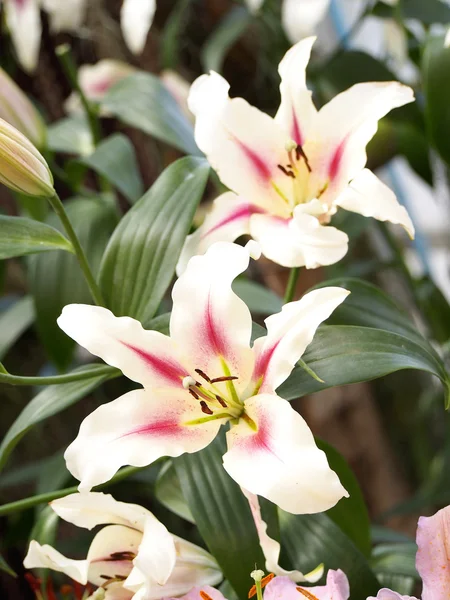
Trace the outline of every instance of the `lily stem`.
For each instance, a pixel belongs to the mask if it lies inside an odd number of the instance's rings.
[[[83,249],[69,219],[62,202],[56,192],[53,196],[49,198],[49,201],[62,223],[72,245],[78,260],[81,269],[83,273],[95,303],[99,306],[106,306],[101,292],[96,282]]]
[[[288,281],[286,288],[284,299],[284,304],[291,302],[294,299],[296,287],[300,271],[300,267],[295,267],[291,269]]]
[[[98,368],[94,373],[91,371],[82,371],[60,375],[46,377],[30,376],[32,377],[23,376],[25,377],[9,374],[0,362],[0,383],[3,383],[13,385],[24,385],[28,386],[33,385],[39,386],[50,385],[56,385],[80,381],[91,378],[93,375],[98,376],[110,376],[110,378],[117,377],[121,374],[120,371],[112,367],[106,365],[102,368]]]

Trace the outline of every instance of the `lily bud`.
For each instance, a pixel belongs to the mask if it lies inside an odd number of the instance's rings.
[[[45,125],[40,115],[33,105],[22,91],[9,76],[4,70],[0,68],[0,117],[12,125],[22,133],[36,146],[41,148],[45,145],[46,132]]]
[[[30,141],[15,128],[0,117],[0,182],[17,192],[32,196],[51,197],[54,193],[53,176],[44,158]]]

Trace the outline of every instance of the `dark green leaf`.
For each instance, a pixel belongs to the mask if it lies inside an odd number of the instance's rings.
[[[442,344],[450,340],[450,306],[446,298],[441,291],[429,276],[425,276],[420,281],[417,289],[421,307],[423,311],[427,316],[427,320],[431,325],[434,337],[438,342]]]
[[[35,314],[33,301],[31,297],[26,296],[11,304],[11,305],[0,313],[0,330],[1,334],[0,343],[0,359],[1,361],[8,351],[20,337],[31,325],[35,319]]]
[[[402,576],[398,575],[393,575],[385,573],[377,573],[377,577],[380,583],[381,587],[385,587],[398,593],[403,595],[410,596],[413,592],[416,584],[415,580],[411,577]]]
[[[36,310],[36,324],[39,335],[50,357],[60,369],[65,369],[70,363],[74,342],[60,330],[56,321],[65,305],[71,303],[91,303],[91,296],[76,258],[72,255],[62,252],[54,252],[32,257],[30,261],[30,271],[29,276],[31,292],[34,297]],[[103,252],[116,223],[116,217],[110,204],[101,198],[95,199],[75,198],[65,204],[67,213],[85,251],[94,275],[97,273]],[[60,224],[54,214],[49,214],[49,221],[52,225],[61,228]]]
[[[57,230],[44,223],[21,217],[0,215],[0,260],[20,256],[54,250],[64,250],[69,252],[73,252],[71,243]]]
[[[17,575],[14,571],[6,562],[4,558],[0,554],[0,570],[7,573],[9,575],[13,577],[17,577]]]
[[[230,10],[220,23],[219,25],[208,38],[203,47],[201,53],[201,59],[204,71],[208,72],[212,70],[220,73],[225,59],[228,52],[246,30],[251,20],[251,16],[248,10],[244,7],[236,6]]]
[[[104,365],[90,365],[76,370],[86,372],[86,379],[74,382],[49,386],[44,389],[26,405],[6,434],[0,446],[0,469],[3,468],[11,452],[23,436],[38,423],[64,410],[88,394],[102,383],[116,374]]]
[[[428,372],[440,378],[445,387],[447,397],[449,385],[448,376],[439,359],[424,346],[401,335],[388,331],[365,327],[347,326],[322,326],[317,332],[313,341],[302,358],[306,363],[325,383],[320,383],[311,377],[301,368],[296,368],[290,377],[278,390],[280,396],[289,400],[327,388],[374,379],[402,369],[416,369]]]
[[[450,23],[450,8],[446,3],[441,0],[426,0],[426,3],[422,0],[399,0],[399,9],[404,19],[416,19],[420,21],[425,25],[431,25],[435,23],[440,23],[445,24]]]
[[[148,73],[141,72],[131,75],[113,86],[107,94],[102,104],[103,108],[128,125],[135,127],[156,138],[189,154],[201,154],[194,139],[192,126],[184,115],[176,101],[157,77]]]
[[[192,0],[178,0],[178,1],[166,22],[161,41],[161,63],[165,69],[175,69],[180,61],[180,40],[182,39],[183,27],[188,16]]]
[[[247,305],[250,311],[254,314],[270,315],[281,311],[283,304],[282,299],[270,290],[255,282],[248,280],[238,279],[233,282],[233,290]]]
[[[326,514],[308,515],[293,515],[280,510],[279,512],[282,546],[293,568],[298,569],[305,573],[310,571],[321,563],[325,564],[326,569],[343,569],[349,580],[352,600],[365,600],[369,596],[376,596],[380,586],[375,576],[364,557],[352,542]]]
[[[172,461],[167,461],[160,471],[158,475],[155,487],[155,495],[159,502],[169,510],[184,519],[193,523],[195,522],[186,500],[183,495],[178,477]]]
[[[95,147],[89,125],[86,119],[82,114],[65,118],[49,126],[48,131],[48,148],[53,151],[80,156],[90,155],[94,151]]]
[[[191,226],[194,213],[204,191],[208,175],[209,167],[202,158],[186,157],[170,165],[161,175],[152,187],[132,208],[119,223],[107,247],[101,266],[100,283],[108,305],[116,315],[126,315],[136,318],[146,325],[154,315],[173,277],[179,254]]]
[[[229,477],[222,465],[222,457],[226,450],[224,435],[219,435],[213,443],[203,450],[194,454],[185,454],[173,461],[180,481],[182,490],[201,535],[207,546],[218,562],[226,578],[242,600],[246,599],[252,583],[249,573],[255,569],[255,563],[262,568],[265,564],[248,503],[237,484]]]
[[[139,199],[143,193],[143,185],[137,162],[134,148],[129,139],[122,134],[117,133],[104,140],[95,150],[92,154],[81,159],[80,162],[92,169],[102,176],[122,193],[129,201],[133,203]]]
[[[414,578],[418,580],[420,578],[415,566],[415,561],[417,549],[417,544],[412,543],[406,543],[382,544],[375,547],[372,553],[371,565],[374,571],[378,573],[383,573],[393,575],[401,575]]]

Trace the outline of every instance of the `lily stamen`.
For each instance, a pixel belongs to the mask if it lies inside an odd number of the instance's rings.
[[[318,598],[310,592],[304,588],[298,587],[297,586],[297,591],[301,593],[303,595],[309,600],[318,600]]]
[[[202,412],[208,415],[213,415],[213,411],[207,404],[203,399],[201,402],[200,400],[200,404]]]

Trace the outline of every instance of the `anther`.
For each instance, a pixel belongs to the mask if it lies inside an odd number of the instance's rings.
[[[195,372],[199,375],[206,381],[209,383],[211,383],[211,380],[208,375],[201,370],[199,369],[195,369]]]
[[[201,408],[202,412],[208,415],[212,415],[214,413],[203,399],[200,403]]]
[[[124,560],[133,561],[136,556],[136,554],[130,551],[125,551],[121,552],[115,552],[111,554],[109,558],[106,559],[106,561],[120,561]]]
[[[203,600],[212,600],[211,596],[207,594],[207,593],[202,590],[200,590],[199,594]]]
[[[191,395],[197,400],[199,399],[199,395],[191,388],[188,389],[190,390],[188,390]]]
[[[215,396],[215,397],[222,407],[227,408],[227,404],[223,398],[222,398],[218,395]]]
[[[256,582],[258,577],[261,577],[260,581],[261,587],[262,588],[263,588],[275,577],[274,573],[269,573],[268,575],[264,576],[263,577],[263,572],[259,570],[255,571],[253,571],[251,575],[255,580]],[[248,599],[256,595],[256,585],[254,585],[250,590],[248,595]],[[255,578],[253,575],[256,575],[256,580]]]
[[[297,145],[295,149],[296,157],[297,161],[299,161],[301,157],[302,158],[304,159],[307,170],[311,173],[312,171],[308,158],[301,145]]]
[[[194,378],[190,376],[187,376],[183,378],[182,383],[184,389],[188,390],[191,386],[195,386],[196,384],[196,382]]]
[[[291,171],[290,171],[283,166],[279,164],[276,166],[287,176],[295,179],[295,174]]]
[[[212,379],[210,381],[211,384],[222,382],[230,381],[238,379],[238,377],[236,376],[222,376],[224,377],[220,377]]]
[[[309,600],[318,600],[318,598],[306,589],[305,588],[297,587],[296,588],[298,592],[299,592]]]

